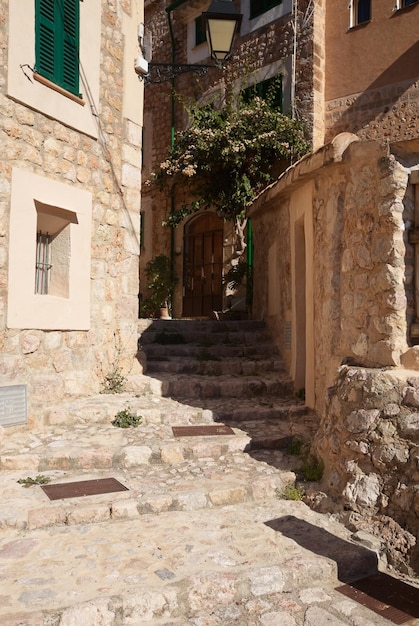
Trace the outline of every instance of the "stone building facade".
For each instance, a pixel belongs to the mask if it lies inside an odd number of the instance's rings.
[[[270,7],[251,19],[251,0],[234,3],[243,15],[240,34],[235,41],[231,58],[222,69],[211,67],[203,77],[190,72],[177,76],[173,83],[145,84],[144,179],[148,178],[150,174],[165,158],[170,148],[172,132],[183,129],[187,121],[184,104],[189,99],[205,102],[214,97],[223,97],[227,90],[232,89],[237,91],[280,77],[282,88],[283,111],[291,113],[291,109],[305,124],[309,141],[316,145],[322,135],[321,115],[314,115],[322,105],[323,73],[324,56],[316,42],[322,32],[322,8],[308,0],[303,0],[294,6],[292,0],[265,4]],[[143,236],[140,260],[140,290],[144,297],[147,293],[144,268],[149,260],[163,252],[171,256],[176,275],[179,279],[175,292],[173,312],[176,317],[195,315],[207,315],[208,311],[199,307],[191,309],[185,299],[187,243],[189,229],[195,230],[200,237],[199,215],[180,224],[173,232],[161,226],[172,209],[171,198],[144,184],[142,195]],[[151,36],[152,63],[169,62],[188,64],[210,64],[207,42],[196,43],[195,27],[196,21],[208,6],[208,1],[173,3],[163,0],[145,0],[146,33]],[[222,251],[215,251],[215,256],[222,256],[223,272],[228,268],[234,249],[232,224],[220,222],[211,228],[222,232]],[[221,307],[214,304],[220,300],[213,299],[214,308],[226,308],[227,303],[220,277]],[[318,77],[314,79],[313,62],[318,68]],[[170,34],[168,13],[173,33],[173,47]],[[209,229],[202,221],[202,231]]]
[[[140,372],[136,357],[138,302],[138,273],[143,87],[134,72],[133,60],[138,50],[138,23],[144,19],[141,0],[94,0],[64,4],[59,0],[23,1],[0,0],[0,172],[0,423],[8,425],[25,419],[23,403],[27,394],[27,421],[41,424],[48,406],[63,399],[98,392],[113,372],[133,377]],[[60,24],[62,7],[75,14],[65,14],[64,25],[74,36],[74,58],[64,49],[64,80],[54,59],[60,54],[43,34],[51,23]],[[72,70],[75,87],[67,85]]]

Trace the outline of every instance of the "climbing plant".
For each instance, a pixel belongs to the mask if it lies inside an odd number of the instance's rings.
[[[267,94],[266,100],[256,96],[247,102],[242,96],[230,97],[222,108],[217,108],[213,102],[200,107],[196,102],[186,106],[190,124],[184,131],[178,132],[167,158],[160,165],[151,178],[170,191],[180,188],[185,199],[167,218],[167,225],[175,226],[185,217],[196,210],[214,208],[222,218],[236,221],[245,219],[247,206],[292,160],[298,158],[309,150],[300,123],[281,113]]]

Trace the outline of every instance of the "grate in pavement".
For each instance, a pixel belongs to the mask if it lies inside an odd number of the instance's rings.
[[[124,485],[114,478],[105,478],[103,479],[98,479],[56,484],[45,485],[41,487],[49,498],[51,500],[65,499],[86,496],[110,493],[129,490]]]
[[[172,426],[173,433],[175,437],[190,436],[203,436],[226,435],[234,435],[234,432],[231,427],[224,425],[204,425],[200,426]]]
[[[337,588],[337,591],[354,600],[395,624],[405,624],[414,618],[419,618],[419,588],[414,587],[388,575],[383,573],[377,573],[375,574],[351,583]]]

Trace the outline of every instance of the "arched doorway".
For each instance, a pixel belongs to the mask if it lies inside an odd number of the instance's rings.
[[[222,310],[223,243],[223,221],[214,213],[208,212],[193,218],[185,225],[184,236],[183,306],[182,311],[183,317],[199,317],[210,316],[213,310]]]

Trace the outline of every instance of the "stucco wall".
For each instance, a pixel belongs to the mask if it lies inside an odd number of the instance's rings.
[[[343,134],[326,147],[304,158],[289,170],[256,201],[250,212],[254,228],[256,280],[254,310],[256,317],[266,318],[286,359],[297,388],[305,387],[307,403],[322,412],[325,408],[327,388],[335,381],[337,366],[346,361],[372,367],[397,366],[407,349],[407,326],[414,316],[411,307],[413,258],[411,246],[407,242],[405,227],[413,220],[413,206],[407,193],[408,171],[377,142],[359,142],[354,135]],[[269,309],[269,284],[276,281],[281,284],[277,292],[279,301],[274,311]],[[276,247],[276,268],[269,264],[268,251],[272,245]],[[296,263],[298,250],[304,257],[304,265]],[[304,313],[301,313],[300,293],[304,294]],[[302,224],[301,215],[304,219],[303,235],[296,230]],[[305,362],[298,356],[305,349]]]
[[[142,87],[133,70],[133,52],[136,48],[137,20],[143,18],[128,0],[119,3],[97,0],[82,8],[81,19],[95,17],[90,27],[84,20],[81,31],[81,50],[92,56],[86,62],[87,74],[82,78],[81,89],[86,102],[83,106],[39,83],[31,83],[15,63],[24,62],[34,66],[33,49],[24,60],[15,58],[16,44],[22,36],[11,17],[9,0],[0,0],[0,173],[0,386],[23,384],[28,386],[29,422],[41,421],[45,407],[65,397],[89,394],[101,388],[104,378],[117,364],[125,374],[139,372],[136,356],[138,307],[138,269],[141,162]],[[50,205],[48,210],[75,212],[70,235],[74,264],[70,266],[69,297],[45,296],[59,305],[51,322],[52,309],[34,311],[33,278],[26,280],[31,297],[25,298],[16,279],[16,250],[22,257],[31,256],[24,264],[34,272],[35,261],[31,240],[35,241],[36,231],[21,240],[22,232],[37,219],[34,202]],[[22,202],[22,192],[28,211],[28,221],[20,233],[19,220],[12,220],[11,215]],[[18,324],[9,309],[9,291],[20,307],[25,307],[25,321]],[[84,231],[81,248],[72,234],[78,227]],[[77,298],[77,289],[83,284],[83,302]],[[12,187],[12,172],[17,173],[14,197]],[[43,297],[36,295],[37,307]],[[17,179],[26,189],[18,189]],[[82,212],[77,220],[78,203]],[[30,79],[32,70],[25,68]],[[13,247],[15,256],[8,254]]]

